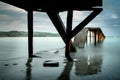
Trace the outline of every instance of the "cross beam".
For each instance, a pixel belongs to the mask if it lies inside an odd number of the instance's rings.
[[[90,15],[83,20],[80,24],[76,26],[76,28],[72,31],[71,38],[73,37],[80,31],[91,21],[104,9],[101,8],[95,8],[87,10],[89,11],[93,11]]]
[[[67,19],[66,29],[65,31],[65,27],[59,15],[58,16],[58,12],[47,12],[48,15],[51,20],[59,33],[66,45],[65,50],[65,55],[68,60],[69,61],[73,61],[73,60],[70,56],[70,46],[74,47],[73,46],[72,44],[71,46],[71,39],[80,31],[91,21],[102,11],[102,8],[94,8],[87,10],[89,11],[93,11],[89,16],[84,19],[81,23],[74,28],[74,30],[72,30],[72,24],[73,10],[68,10]]]
[[[54,12],[47,12],[48,15],[54,25],[61,37],[66,44],[66,32],[65,27],[58,13]],[[76,50],[74,46],[72,45],[72,41],[70,42],[71,44],[71,49],[69,51],[75,52]]]
[[[65,27],[59,15],[58,16],[58,12],[46,12],[53,23],[55,27],[59,33],[61,37],[65,43],[66,44],[65,49],[65,55],[68,60],[69,61],[73,61],[73,60],[70,55],[70,50],[75,51],[77,50],[75,48],[72,44],[72,43],[71,39],[80,31],[92,20],[102,11],[102,8],[94,8],[87,10],[90,11],[94,11],[87,17],[78,25],[72,30],[72,22],[73,14],[73,10],[68,10],[67,19],[66,30]],[[29,57],[33,57],[33,12],[34,11],[30,10],[28,12],[28,45],[29,53]]]

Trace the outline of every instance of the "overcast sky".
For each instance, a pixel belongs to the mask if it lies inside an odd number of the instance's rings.
[[[103,11],[93,20],[85,27],[100,27],[103,31],[106,36],[114,35],[119,36],[120,36],[120,6],[119,8],[120,4],[120,0],[103,0]],[[13,6],[7,4],[2,2],[0,2],[0,31],[7,31],[14,30],[23,31],[27,31],[27,15],[26,11],[23,10]],[[34,12],[34,31],[51,32],[57,33],[57,32],[52,23],[48,17],[46,13],[36,12]],[[74,27],[74,26],[78,25],[85,17],[91,13],[92,12],[85,11],[87,12],[84,12],[74,11],[73,24],[73,29]],[[66,17],[67,13],[66,12],[62,12],[61,14],[60,12],[60,15],[65,25],[66,25]]]

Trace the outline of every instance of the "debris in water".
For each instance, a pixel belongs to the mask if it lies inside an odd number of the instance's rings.
[[[44,62],[43,65],[45,67],[58,67],[59,66],[59,62],[52,60],[48,60]]]

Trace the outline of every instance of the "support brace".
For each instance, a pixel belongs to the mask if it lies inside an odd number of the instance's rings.
[[[66,45],[66,32],[65,27],[59,15],[57,14],[59,13],[53,12],[47,12],[47,13],[49,17],[53,23],[55,27],[59,33],[61,37],[65,43]],[[76,50],[74,46],[72,45],[72,41],[70,41],[71,45],[71,47],[70,51],[75,52]]]
[[[101,8],[93,8],[92,10],[94,11],[86,18],[78,25],[76,27],[72,32],[71,37],[72,38],[80,31],[92,20],[104,9]]]
[[[102,11],[102,8],[94,8],[87,10],[89,11],[93,10],[93,12],[84,20],[77,26],[76,26],[74,30],[72,30],[72,23],[73,11],[72,10],[68,10],[67,23],[67,28],[65,32],[65,30],[64,23],[63,25],[62,21],[59,16],[58,13],[52,12],[47,12],[48,15],[51,20],[55,26],[59,33],[66,45],[65,50],[65,55],[68,60],[68,61],[72,61],[72,58],[70,56],[70,51],[69,51],[71,44],[71,39],[80,31],[92,20]]]

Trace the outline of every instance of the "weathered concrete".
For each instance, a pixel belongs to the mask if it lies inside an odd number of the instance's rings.
[[[76,35],[74,39],[74,43],[73,44],[78,47],[83,48],[84,48],[85,42],[87,38],[88,30],[89,29],[84,29],[86,28],[83,29]]]

